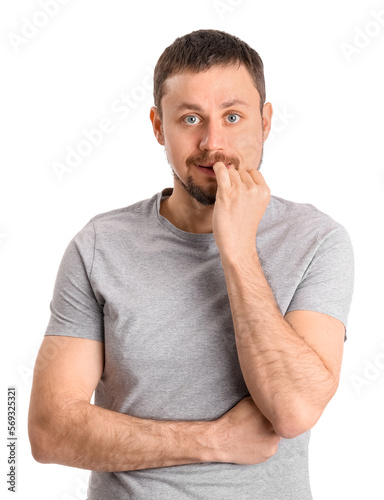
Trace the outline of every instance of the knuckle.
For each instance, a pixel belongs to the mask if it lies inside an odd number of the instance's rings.
[[[264,189],[264,195],[267,199],[268,198],[271,196],[271,192],[270,188],[266,186]]]

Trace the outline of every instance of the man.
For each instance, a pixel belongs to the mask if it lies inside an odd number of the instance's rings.
[[[346,229],[310,204],[300,204],[272,196],[260,169],[264,143],[271,129],[272,105],[265,102],[263,64],[257,53],[240,39],[216,30],[200,30],[179,38],[161,55],[154,73],[154,105],[149,112],[156,140],[163,145],[174,176],[174,187],[165,189],[146,200],[95,217],[71,240],[60,265],[51,306],[51,318],[36,362],[29,414],[29,431],[33,456],[41,463],[56,463],[91,470],[88,499],[150,499],[311,499],[308,471],[308,443],[310,431],[337,389],[353,285],[353,251]],[[95,389],[95,405],[90,402]]]

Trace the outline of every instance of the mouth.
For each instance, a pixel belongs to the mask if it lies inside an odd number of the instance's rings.
[[[213,169],[213,165],[216,163],[209,163],[211,164],[201,165],[203,164],[199,165],[195,165],[202,168]],[[232,163],[228,164],[225,166],[229,169],[232,164]]]
[[[211,177],[216,177],[216,175],[213,169],[214,162],[210,164],[202,165],[195,165],[200,171]],[[227,165],[226,166],[228,170],[231,167],[232,163],[231,163]]]

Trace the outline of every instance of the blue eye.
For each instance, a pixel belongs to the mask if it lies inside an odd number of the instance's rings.
[[[239,115],[235,113],[232,113],[228,115],[228,119],[230,123],[237,123],[237,122],[240,117]],[[238,119],[236,119],[237,117]]]
[[[186,117],[185,117],[183,121],[190,125],[196,124],[199,119],[194,115],[190,115]]]

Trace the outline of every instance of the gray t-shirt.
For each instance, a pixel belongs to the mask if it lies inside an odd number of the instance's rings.
[[[45,334],[80,337],[105,342],[105,368],[95,393],[95,405],[137,417],[160,420],[212,420],[220,417],[249,394],[240,369],[224,273],[213,233],[195,234],[178,229],[159,213],[160,200],[172,194],[172,188],[166,188],[152,197],[123,208],[97,215],[72,239],[65,252],[58,272],[51,304],[51,317]],[[262,268],[282,314],[299,309],[317,311],[338,318],[346,327],[353,289],[353,252],[350,238],[344,227],[310,204],[296,203],[272,196],[258,229],[256,244]],[[122,499],[147,500],[234,500],[311,500],[308,469],[308,444],[310,431],[292,439],[282,439],[276,454],[265,463],[246,465],[214,462],[122,472],[91,472],[88,500]]]

